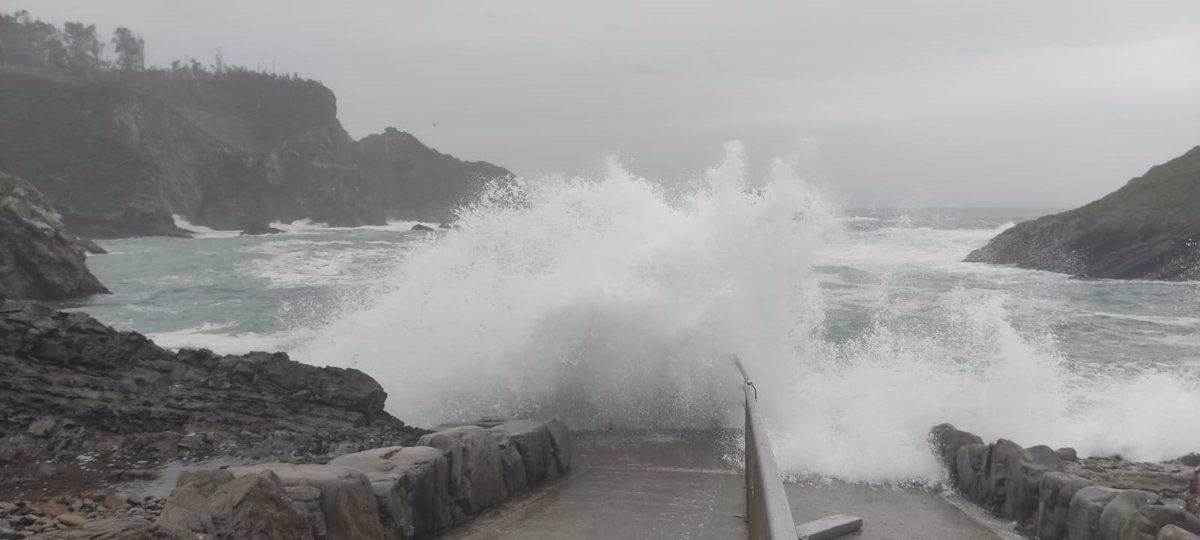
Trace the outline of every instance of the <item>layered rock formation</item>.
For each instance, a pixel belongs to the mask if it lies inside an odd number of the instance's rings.
[[[41,193],[24,180],[0,172],[0,298],[58,300],[79,296],[109,292],[86,267],[86,249],[100,249],[89,242],[78,239],[67,231],[60,216]]]
[[[228,230],[260,229],[272,221],[312,220],[338,226],[382,224],[388,219],[447,221],[454,208],[488,180],[509,175],[504,169],[485,163],[464,162],[429,149],[410,135],[393,130],[354,142],[336,119],[336,97],[320,83],[235,69],[218,73],[161,71],[107,72],[80,77],[0,63],[0,167],[21,175],[42,190],[62,214],[69,228],[89,238],[153,235],[181,236],[188,234],[174,225],[173,213],[199,225]]]
[[[1200,280],[1200,146],[1180,157],[1151,169],[1144,175],[1129,182],[1119,190],[1078,209],[1025,222],[1003,232],[983,247],[969,254],[965,261],[1015,265],[1019,267],[1070,274],[1078,277],[1097,278],[1178,280]]]
[[[44,485],[47,478],[60,477],[79,465],[80,456],[110,464],[101,472],[121,476],[141,476],[138,471],[168,460],[212,456],[240,456],[247,459],[282,458],[300,461],[323,461],[339,454],[383,446],[414,444],[424,431],[406,426],[383,410],[386,394],[377,382],[358,370],[315,367],[291,361],[283,353],[221,356],[206,350],[165,351],[140,334],[114,331],[84,314],[58,312],[33,303],[9,301],[0,304],[0,392],[0,478],[0,491],[15,491],[21,485]]]

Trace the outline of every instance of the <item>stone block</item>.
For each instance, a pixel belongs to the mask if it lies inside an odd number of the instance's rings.
[[[1047,446],[1037,446],[1023,450],[1008,460],[1008,480],[1006,484],[1005,514],[1017,523],[1017,529],[1027,534],[1036,531],[1037,513],[1040,500],[1039,493],[1043,475],[1049,472],[1061,472],[1063,468],[1061,461],[1055,451]]]
[[[1193,534],[1200,534],[1200,517],[1193,516],[1180,507],[1157,504],[1141,506],[1124,524],[1119,536],[1119,540],[1155,540],[1164,528],[1171,527]]]
[[[1146,491],[1136,490],[1124,490],[1105,506],[1100,518],[1101,536],[1102,540],[1120,540],[1121,532],[1127,522],[1141,507],[1152,504],[1158,501],[1157,495]]]
[[[304,504],[305,508],[319,512],[320,519],[310,513],[308,517],[316,539],[341,540],[374,540],[383,538],[382,526],[372,486],[364,473],[351,468],[326,465],[304,465],[280,463],[270,463],[250,466],[229,468],[230,472],[236,476],[256,474],[269,469],[277,475],[285,487],[310,486],[320,490],[320,502],[314,505],[312,500]],[[322,520],[325,531],[320,530]]]
[[[1076,492],[1084,487],[1094,485],[1091,481],[1062,472],[1047,472],[1042,477],[1042,481],[1039,491],[1039,504],[1035,536],[1041,540],[1063,540],[1067,538],[1068,530],[1070,502]]]
[[[475,426],[464,426],[424,435],[417,445],[438,448],[451,456],[450,465],[452,477],[456,469],[460,475],[456,495],[463,510],[470,515],[476,514],[505,501],[508,495],[504,479],[502,456],[495,438],[485,429]]]
[[[294,507],[277,475],[267,470],[234,478],[228,471],[206,471],[182,474],[157,520],[157,524],[216,538],[266,540],[313,539],[308,522]]]
[[[1167,525],[1160,530],[1156,536],[1155,540],[1200,540],[1200,535],[1192,533],[1179,527],[1172,525]]]
[[[461,513],[449,490],[449,465],[446,457],[438,448],[420,446],[381,448],[339,457],[331,461],[330,465],[352,468],[364,472],[371,484],[378,506],[385,537],[390,539],[395,538],[429,537],[452,526]]]
[[[1079,489],[1072,497],[1069,508],[1068,536],[1069,540],[1101,540],[1101,532],[1100,519],[1105,506],[1120,494],[1120,490],[1098,485],[1092,485]]]
[[[933,427],[928,437],[928,442],[934,453],[948,470],[951,483],[956,485],[958,478],[957,460],[959,449],[964,446],[983,443],[982,439],[974,434],[957,429],[954,425],[946,423]]]

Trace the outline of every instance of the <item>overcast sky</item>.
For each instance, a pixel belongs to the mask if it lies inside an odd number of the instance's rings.
[[[340,119],[356,139],[392,125],[460,158],[489,160],[527,176],[554,171],[570,174],[596,172],[601,156],[619,152],[638,173],[672,179],[692,175],[717,162],[724,140],[742,139],[760,172],[772,155],[805,156],[803,170],[853,206],[1075,206],[1107,193],[1148,168],[1200,144],[1200,0],[874,0],[687,2],[532,0],[363,0],[348,2],[285,0],[0,0],[0,10],[28,9],[34,16],[56,23],[72,20],[96,23],[105,34],[122,24],[144,35],[151,64],[192,56],[209,64],[219,47],[228,63],[293,72],[322,81],[338,94]]]

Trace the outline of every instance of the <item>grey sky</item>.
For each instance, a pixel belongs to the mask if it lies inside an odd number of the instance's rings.
[[[723,140],[744,140],[759,172],[773,154],[814,156],[803,168],[851,205],[1073,206],[1098,197],[1148,168],[1200,144],[1200,3],[1195,0],[875,0],[688,2],[529,0],[483,1],[464,0],[323,2],[290,0],[121,0],[0,0],[0,10],[26,9],[44,20],[94,22],[105,33],[122,24],[145,36],[150,62],[162,65],[187,56],[210,62],[219,47],[227,62],[294,73],[321,80],[338,94],[341,120],[355,138],[395,125],[448,154],[495,162],[522,174],[595,172],[600,156],[619,151],[638,173],[672,179],[693,174],[718,161]]]

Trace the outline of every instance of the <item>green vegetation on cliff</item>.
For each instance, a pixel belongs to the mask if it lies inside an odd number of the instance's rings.
[[[1079,277],[1133,279],[1188,280],[1200,279],[1200,147],[1196,147],[1178,158],[1154,167],[1118,190],[1081,208],[1023,223],[1003,232],[983,247],[969,254],[966,261],[1016,265],[1020,267],[1071,274]]]

